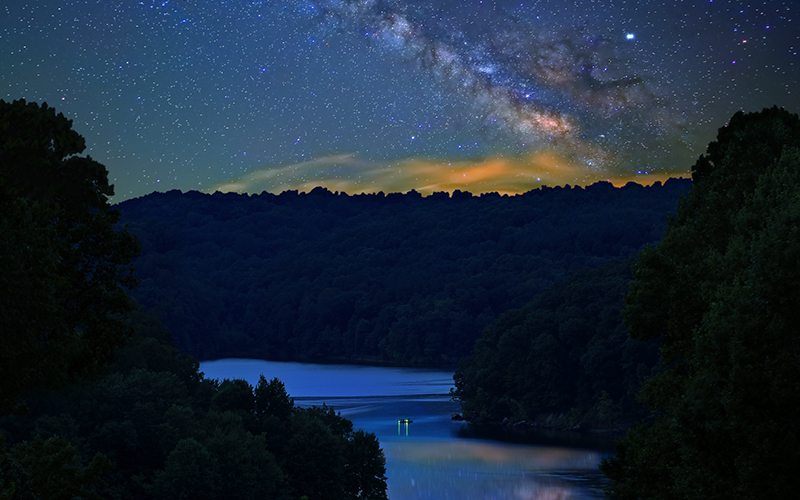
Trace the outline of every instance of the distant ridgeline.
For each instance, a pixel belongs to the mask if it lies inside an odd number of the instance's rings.
[[[173,333],[180,348],[201,360],[236,355],[271,359],[384,362],[408,364],[451,365],[470,353],[481,332],[505,311],[518,308],[571,271],[597,266],[610,259],[624,259],[663,236],[668,213],[674,210],[679,197],[691,189],[691,180],[672,179],[647,187],[631,183],[619,189],[604,181],[585,188],[542,188],[511,197],[494,193],[477,196],[458,191],[422,197],[419,193],[349,195],[316,188],[308,193],[246,195],[173,191],[153,194],[120,203],[121,219],[142,242],[142,256],[134,263],[141,283],[131,294],[147,309],[153,309]]]

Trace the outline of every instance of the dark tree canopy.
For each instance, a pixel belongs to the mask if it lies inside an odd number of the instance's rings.
[[[50,392],[27,397],[28,414],[0,417],[0,499],[22,500],[42,498],[65,499],[152,500],[233,498],[239,500],[298,500],[303,497],[338,500],[387,500],[385,457],[374,434],[352,429],[354,424],[329,407],[296,407],[280,380],[261,377],[254,388],[246,381],[205,379],[196,360],[178,351],[169,334],[155,319],[136,310],[129,315],[134,333],[102,376]]]
[[[640,342],[629,338],[622,321],[622,298],[630,280],[630,259],[626,261],[611,260],[598,268],[579,270],[535,297],[522,309],[508,311],[483,332],[482,337],[476,342],[473,354],[462,359],[454,376],[455,388],[453,395],[460,402],[463,415],[474,422],[499,422],[506,418],[516,421],[536,422],[540,420],[555,427],[600,427],[606,429],[641,418],[643,409],[635,402],[635,395],[645,377],[650,375],[657,359],[655,342]],[[565,418],[555,422],[550,415],[565,414]]]
[[[57,201],[63,205],[82,207],[88,206],[101,210],[108,210],[108,197],[113,195],[113,186],[108,184],[106,167],[88,157],[78,156],[85,150],[85,140],[72,127],[72,122],[46,104],[28,103],[23,99],[10,103],[0,100],[0,163],[2,170],[0,181],[0,200],[6,202],[15,198]]]
[[[624,316],[633,338],[659,338],[665,371],[646,382],[640,397],[654,412],[655,421],[630,433],[618,447],[617,455],[605,461],[601,468],[612,480],[614,498],[788,498],[797,493],[800,458],[800,437],[796,411],[800,406],[800,345],[797,341],[800,323],[800,118],[781,109],[774,108],[751,114],[737,113],[693,168],[694,189],[681,203],[661,243],[639,254]]]
[[[9,410],[20,396],[32,391],[61,384],[87,375],[109,361],[115,349],[129,334],[123,315],[132,307],[126,289],[136,285],[131,261],[139,252],[138,242],[127,231],[113,229],[120,215],[109,207],[108,197],[113,194],[105,167],[86,156],[79,156],[85,148],[85,140],[71,128],[72,122],[48,106],[19,100],[12,103],[0,101],[0,276],[0,329],[3,333],[0,354],[0,412]]]
[[[663,235],[665,215],[691,187],[690,181],[673,179],[647,187],[632,183],[618,189],[604,182],[586,187],[542,188],[517,196],[454,194],[441,193],[423,198],[418,193],[349,195],[316,188],[312,192],[250,195],[188,192],[155,193],[119,204],[123,219],[142,244],[142,256],[136,260],[137,275],[143,282],[132,294],[147,309],[153,308],[175,336],[180,348],[201,359],[243,355],[276,359],[379,362],[452,365],[470,353],[482,330],[508,309],[521,307],[532,297],[573,270],[597,266],[612,258],[626,258]]]

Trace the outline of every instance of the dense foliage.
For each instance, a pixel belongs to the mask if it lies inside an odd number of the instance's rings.
[[[46,105],[0,102],[0,415],[15,413],[0,420],[0,499],[147,498],[257,498],[386,499],[385,459],[374,435],[352,429],[352,424],[329,408],[297,408],[278,380],[261,379],[255,389],[242,380],[210,381],[197,372],[198,361],[178,352],[168,331],[138,313],[131,315],[134,304],[124,289],[135,284],[130,263],[138,251],[137,241],[125,230],[115,228],[119,212],[110,210],[107,199],[113,192],[104,167],[81,154],[85,140],[71,129],[71,122]]]
[[[630,278],[630,262],[613,260],[596,269],[586,269],[576,272],[537,296],[523,308],[507,312],[483,332],[472,355],[463,359],[455,375],[455,396],[460,402],[464,416],[475,422],[524,421],[531,423],[547,418],[550,425],[611,428],[623,422],[641,418],[643,409],[634,398],[644,378],[650,376],[657,361],[658,342],[642,342],[630,339],[622,321],[623,294],[627,291]],[[564,415],[554,421],[551,415]]]
[[[679,205],[662,242],[639,255],[624,317],[633,337],[642,339],[659,338],[665,371],[649,380],[643,388],[641,399],[654,411],[654,422],[629,433],[619,445],[616,455],[603,462],[602,471],[613,480],[612,497],[621,499],[714,498],[738,499],[793,498],[799,489],[800,429],[796,416],[800,403],[800,249],[800,118],[783,110],[775,108],[752,114],[737,113],[693,168],[694,189]]]
[[[416,193],[348,196],[318,188],[307,194],[294,192],[254,195],[184,193],[156,193],[119,204],[123,219],[142,242],[143,254],[135,263],[141,282],[134,295],[147,309],[153,308],[175,336],[180,348],[202,359],[244,354],[272,359],[380,360],[399,363],[450,364],[469,354],[481,331],[506,310],[524,305],[533,296],[574,270],[633,254],[646,243],[657,241],[664,232],[664,216],[690,187],[690,181],[673,180],[649,187],[631,184],[619,189],[602,182],[586,188],[543,188],[517,196],[436,193],[425,198]]]
[[[197,372],[198,361],[177,352],[169,333],[152,320],[137,313],[136,336],[121,351],[111,370],[98,380],[27,400],[29,414],[0,419],[11,449],[0,448],[0,498],[26,499],[43,498],[175,499],[254,498],[284,499],[305,497],[330,500],[363,499],[386,499],[385,459],[374,434],[353,429],[352,423],[327,407],[297,408],[279,380],[262,378],[254,388],[242,380],[210,381]]]
[[[123,320],[132,303],[126,289],[135,284],[131,262],[139,250],[136,240],[124,229],[114,229],[120,213],[111,209],[107,198],[113,194],[104,166],[80,154],[85,148],[84,138],[71,129],[71,121],[44,104],[27,103],[23,100],[8,103],[0,100],[0,290],[2,346],[0,350],[0,414],[11,409],[17,399],[28,392],[76,380],[99,369],[113,357],[114,351],[130,333]]]

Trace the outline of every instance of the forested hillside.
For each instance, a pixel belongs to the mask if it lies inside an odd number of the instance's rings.
[[[485,331],[475,345],[474,353],[462,360],[455,374],[455,397],[460,402],[464,416],[475,423],[496,423],[505,420],[563,428],[599,427],[609,429],[645,416],[647,411],[636,402],[636,394],[646,378],[657,372],[658,343],[655,339],[646,342],[629,338],[622,320],[623,298],[631,279],[630,260],[622,261],[613,259],[595,269],[585,269],[572,273],[565,279],[533,298],[525,307],[507,312]]]
[[[667,215],[691,186],[691,181],[674,179],[648,187],[631,183],[621,189],[604,182],[583,188],[542,188],[517,196],[436,193],[425,198],[417,193],[348,195],[317,188],[311,192],[253,195],[184,193],[156,193],[119,204],[122,220],[142,243],[142,255],[134,262],[141,285],[132,293],[141,304],[154,311],[174,334],[181,349],[201,359],[238,355],[272,359],[377,361],[410,364],[452,364],[471,352],[476,339],[502,312],[519,307],[572,270],[597,266],[610,258],[624,258],[662,237]]]

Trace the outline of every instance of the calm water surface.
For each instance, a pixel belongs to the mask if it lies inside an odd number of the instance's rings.
[[[453,384],[451,372],[421,369],[290,363],[243,359],[224,359],[200,363],[207,378],[242,378],[255,385],[261,373],[268,379],[278,377],[299,406],[328,404],[354,422],[354,426],[376,434],[386,455],[388,493],[390,500],[433,499],[474,500],[500,500],[601,499],[603,480],[596,467],[604,454],[602,450],[559,445],[531,446],[461,438],[456,435],[463,424],[451,420],[451,415],[459,410],[458,405],[450,400],[448,393]],[[400,419],[411,419],[411,424],[397,424]]]

